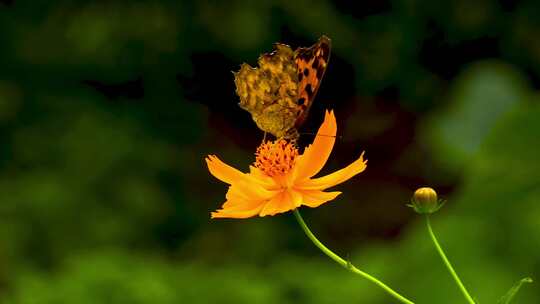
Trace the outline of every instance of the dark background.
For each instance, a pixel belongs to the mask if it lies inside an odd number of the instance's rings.
[[[392,299],[370,283],[347,272],[323,256],[302,233],[291,214],[244,220],[210,220],[209,213],[223,203],[226,186],[208,174],[203,158],[210,153],[245,171],[262,136],[248,114],[239,108],[232,75],[244,61],[254,66],[259,55],[272,49],[273,42],[283,42],[295,47],[312,45],[322,33],[331,37],[333,46],[330,63],[302,135],[302,143],[311,142],[327,108],[336,110],[339,138],[324,173],[346,166],[365,150],[369,163],[366,171],[335,189],[345,192],[336,200],[317,209],[302,208],[305,218],[321,240],[354,263],[418,303],[452,303],[465,302],[431,246],[421,218],[405,205],[416,188],[427,185],[435,188],[448,204],[434,216],[434,228],[467,287],[481,303],[493,303],[523,276],[536,277],[540,272],[540,108],[538,94],[540,71],[540,6],[534,1],[438,1],[418,0],[374,1],[232,1],[228,2],[142,1],[1,1],[0,9],[0,303],[390,303]],[[540,293],[537,283],[523,287],[515,302],[539,303]]]

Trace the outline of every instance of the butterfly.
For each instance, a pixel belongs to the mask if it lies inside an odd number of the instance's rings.
[[[299,137],[298,129],[306,119],[327,67],[330,55],[331,43],[329,37],[323,36],[312,47],[300,47],[293,51],[290,46],[280,43],[275,43],[272,52],[261,55],[258,60],[258,67],[254,68],[246,63],[242,64],[238,72],[233,72],[235,78],[236,92],[240,99],[239,106],[249,112],[257,126],[263,131],[271,134],[278,138],[295,140]]]

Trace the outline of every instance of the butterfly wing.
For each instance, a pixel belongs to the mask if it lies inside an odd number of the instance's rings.
[[[327,37],[323,35],[316,44],[307,48],[298,48],[295,52],[295,62],[297,67],[298,77],[298,88],[297,103],[301,108],[301,112],[295,123],[295,127],[299,127],[304,122],[307,117],[309,110],[314,99],[326,70],[330,56],[331,40]]]
[[[247,64],[242,64],[239,72],[234,73],[236,89],[236,92],[240,98],[239,106],[251,114],[253,120],[262,131],[267,132],[278,138],[286,136],[288,130],[293,129],[297,118],[300,112],[296,103],[297,98],[297,71],[294,56],[295,52],[288,46],[284,44],[276,43],[272,52],[261,55],[258,60],[258,67],[253,68]]]

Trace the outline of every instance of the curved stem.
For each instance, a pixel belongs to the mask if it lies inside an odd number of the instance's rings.
[[[431,226],[429,214],[426,214],[426,218],[427,228],[430,236],[437,250],[448,270],[466,299],[470,304],[476,304],[472,298],[461,281],[457,274],[450,263],[439,243],[433,231]]]
[[[333,260],[339,264],[343,267],[352,272],[359,275],[368,280],[379,286],[389,294],[398,300],[403,303],[410,304],[415,304],[392,289],[382,282],[370,275],[360,270],[350,263],[333,252],[320,242],[310,230],[304,221],[301,215],[296,208],[293,212],[298,222],[305,233],[312,242],[324,253]]]

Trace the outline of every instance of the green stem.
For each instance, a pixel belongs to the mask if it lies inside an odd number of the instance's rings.
[[[345,260],[333,252],[320,242],[307,226],[297,208],[293,212],[299,224],[305,233],[312,242],[324,253],[333,260],[348,270],[363,277],[364,278],[374,283],[380,287],[392,296],[398,300],[403,303],[410,304],[414,304],[414,303],[401,295],[377,279],[366,273],[360,270],[353,265],[348,261]]]
[[[445,254],[438,241],[433,231],[431,226],[429,214],[426,214],[426,218],[427,228],[430,236],[437,250],[448,270],[466,299],[470,304],[476,304],[472,298],[461,281]]]

